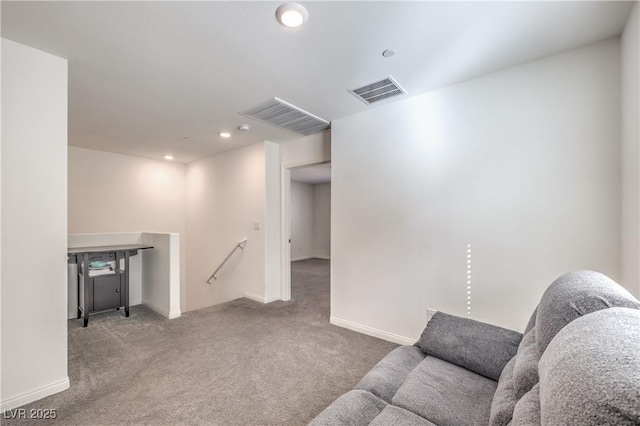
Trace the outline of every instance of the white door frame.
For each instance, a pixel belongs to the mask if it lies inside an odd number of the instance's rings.
[[[291,269],[290,236],[290,226],[291,222],[290,211],[291,182],[290,175],[292,169],[300,168],[330,163],[330,160],[320,161],[315,160],[304,162],[287,164],[281,166],[281,205],[280,209],[281,215],[281,257],[282,261],[281,270],[281,300],[286,301],[291,300]]]

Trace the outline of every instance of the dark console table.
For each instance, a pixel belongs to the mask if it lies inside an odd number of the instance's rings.
[[[136,255],[138,250],[149,249],[153,246],[138,244],[123,245],[98,246],[86,247],[76,247],[68,249],[68,263],[78,264],[78,307],[77,318],[83,318],[84,322],[83,326],[87,327],[90,314],[112,309],[118,309],[124,306],[125,316],[129,317],[129,257]],[[93,276],[89,275],[89,264],[95,261],[115,261],[115,269],[110,273]],[[124,269],[120,268],[120,260],[124,258]]]

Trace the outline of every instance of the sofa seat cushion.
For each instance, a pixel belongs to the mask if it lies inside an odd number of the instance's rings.
[[[400,346],[392,351],[367,373],[355,388],[368,391],[390,404],[393,397],[411,371],[427,356],[420,348],[412,346]]]
[[[316,426],[342,426],[365,426],[370,424],[384,409],[388,404],[369,392],[361,390],[353,390],[346,393],[341,396],[309,423],[309,425]]]
[[[433,423],[405,409],[391,405],[388,405],[370,424],[370,426],[389,426],[393,425],[410,426],[438,426]]]
[[[454,426],[487,425],[489,422],[491,403],[497,386],[497,382],[458,366],[432,356],[427,356],[408,376],[405,382],[398,390],[392,401],[393,405],[406,409],[440,426]]]

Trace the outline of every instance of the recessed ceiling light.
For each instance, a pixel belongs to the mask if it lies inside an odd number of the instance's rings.
[[[228,132],[220,132],[219,135],[220,137],[224,138],[228,138],[232,135]]]
[[[289,28],[295,28],[300,26],[307,21],[308,17],[308,11],[301,5],[297,3],[285,3],[277,8],[276,13],[276,18],[280,24]]]
[[[396,52],[392,49],[387,49],[382,52],[382,56],[386,58],[388,58],[394,56]]]
[[[166,160],[172,160],[175,158],[171,155],[165,155],[164,158]]]
[[[243,124],[239,125],[238,129],[242,131],[248,131],[250,129],[250,125],[246,124]]]

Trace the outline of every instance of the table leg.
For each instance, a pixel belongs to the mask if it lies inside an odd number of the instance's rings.
[[[83,327],[87,327],[89,319],[89,305],[90,301],[89,286],[89,272],[88,265],[89,267],[88,257],[88,253],[84,253],[82,262],[83,278],[84,297],[83,318]]]
[[[130,255],[128,250],[125,253],[125,272],[124,276],[125,284],[125,316],[129,318],[129,259]]]
[[[79,263],[77,256],[76,258],[76,272],[77,286],[76,291],[77,289],[77,319],[80,319],[82,315],[81,306],[82,304],[80,288],[84,283],[79,281],[80,264],[83,260],[81,258]]]
[[[79,261],[81,262],[76,262],[76,277],[78,281],[77,288],[77,319],[80,319],[82,316],[82,312],[81,308],[83,300],[81,300],[81,296],[80,287],[84,285],[84,282],[80,282],[79,277],[79,272],[82,260]]]

